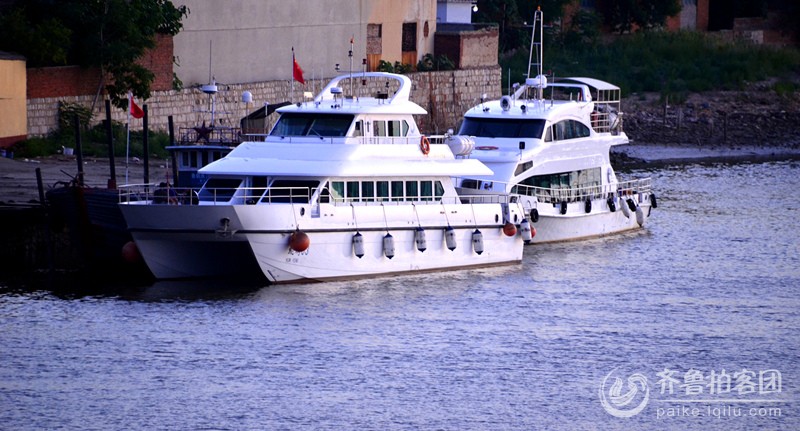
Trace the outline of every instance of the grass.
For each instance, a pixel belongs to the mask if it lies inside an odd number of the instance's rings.
[[[31,138],[16,144],[12,149],[17,157],[24,157],[28,158],[46,156],[60,153],[63,147],[73,148],[77,147],[74,127],[62,125],[60,129],[43,138]],[[87,157],[108,157],[108,147],[105,127],[101,124],[91,128],[81,130],[81,145],[83,155]],[[168,157],[168,152],[165,148],[169,143],[168,133],[151,131],[148,135],[148,144],[151,157],[162,158]],[[115,156],[120,157],[126,155],[127,135],[123,124],[113,122],[112,127],[112,139]],[[139,131],[130,131],[130,157],[143,157],[143,146],[142,141],[143,133]]]
[[[703,33],[691,32],[644,32],[620,37],[607,44],[545,44],[544,59],[544,73],[554,72],[556,76],[587,76],[605,80],[619,86],[625,95],[643,92],[658,92],[673,99],[687,93],[721,90],[740,90],[749,82],[763,81],[769,78],[784,78],[800,71],[800,51],[793,49],[781,49],[757,45],[748,42],[730,43]],[[528,62],[528,50],[521,50],[503,62],[504,84],[508,82],[507,71],[511,69],[512,82],[523,82]],[[776,92],[796,91],[797,85],[785,80],[774,88]]]

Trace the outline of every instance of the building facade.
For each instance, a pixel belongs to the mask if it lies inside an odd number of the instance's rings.
[[[337,74],[335,65],[339,64],[340,71],[349,70],[351,45],[353,69],[361,71],[363,59],[368,59],[368,68],[374,70],[381,60],[415,65],[425,54],[434,53],[437,5],[436,0],[230,0],[221,3],[204,0],[182,0],[191,13],[183,20],[184,28],[174,39],[175,73],[185,86],[207,84],[212,76],[220,83],[242,83],[292,79],[292,51],[306,78],[327,79]]]

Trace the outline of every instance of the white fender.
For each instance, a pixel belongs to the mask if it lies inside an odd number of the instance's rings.
[[[358,232],[353,235],[352,242],[354,255],[359,258],[361,258],[365,255],[364,250],[363,235]]]
[[[526,217],[520,224],[520,228],[519,229],[521,236],[525,243],[526,243],[530,242],[533,236],[532,233],[531,227],[529,222]]]
[[[445,230],[445,235],[444,233],[446,245],[449,250],[452,251],[456,249],[456,237],[455,230],[450,226],[448,226]]]
[[[393,236],[387,232],[383,239],[383,243],[384,253],[386,257],[390,259],[394,257],[395,253],[395,245]]]
[[[484,251],[484,247],[482,233],[477,228],[472,234],[472,241],[473,249],[476,254],[480,255]]]
[[[426,243],[426,237],[424,229],[422,227],[418,227],[415,231],[415,241],[417,248],[420,252],[424,252],[427,248]]]
[[[631,213],[628,204],[623,200],[621,200],[620,203],[620,207],[623,213],[626,218],[630,218]]]
[[[645,218],[644,220],[644,215],[643,210],[641,206],[637,206],[635,211],[636,215],[636,221],[641,228],[644,224]]]

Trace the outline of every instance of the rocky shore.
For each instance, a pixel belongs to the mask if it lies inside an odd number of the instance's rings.
[[[800,158],[800,93],[796,92],[780,95],[773,90],[770,83],[752,84],[747,90],[710,92],[689,95],[685,101],[674,103],[660,99],[658,94],[634,95],[623,100],[624,127],[632,144],[612,149],[612,157],[616,166],[633,166],[701,161],[758,161]]]

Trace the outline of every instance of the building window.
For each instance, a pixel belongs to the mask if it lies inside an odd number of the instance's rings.
[[[368,68],[371,71],[376,71],[380,63],[382,52],[382,24],[367,24],[367,45],[366,49]]]
[[[402,51],[404,52],[417,51],[417,23],[404,23],[402,33]]]

